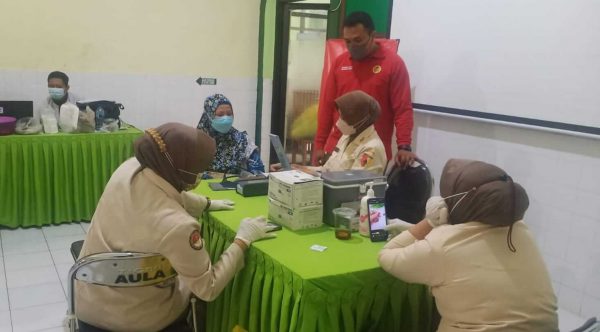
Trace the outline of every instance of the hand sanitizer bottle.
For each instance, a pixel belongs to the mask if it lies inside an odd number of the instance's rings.
[[[373,182],[367,182],[366,184],[369,188],[366,195],[362,198],[360,203],[359,224],[359,234],[366,237],[369,237],[369,223],[368,208],[367,199],[375,197],[373,188]]]

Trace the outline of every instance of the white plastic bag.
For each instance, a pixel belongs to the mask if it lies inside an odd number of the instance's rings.
[[[50,108],[44,108],[41,112],[41,119],[44,131],[44,132],[49,134],[58,133],[58,121],[54,113],[54,110]]]
[[[59,123],[59,127],[62,132],[66,132],[68,133],[75,132],[77,129],[78,120],[79,116],[79,110],[77,106],[73,104],[67,102],[60,106]]]

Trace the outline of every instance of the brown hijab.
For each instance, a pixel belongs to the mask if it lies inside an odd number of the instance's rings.
[[[204,171],[211,165],[215,152],[215,143],[213,139],[202,131],[195,128],[178,123],[168,123],[155,128],[151,128],[145,131],[145,134],[134,142],[134,150],[135,156],[143,167],[150,168],[168,182],[179,191],[196,182],[196,175]]]
[[[373,97],[362,91],[358,90],[354,90],[343,95],[337,98],[335,102],[340,112],[340,115],[344,121],[356,128],[357,134],[361,132],[366,128],[375,123],[381,112],[380,104]]]
[[[467,195],[458,195],[445,200],[449,211],[449,224],[455,224],[476,221],[495,226],[508,226],[522,219],[529,203],[526,191],[500,168],[496,166],[479,161],[456,159],[450,159],[443,168],[440,184],[440,194],[445,197],[468,191]]]

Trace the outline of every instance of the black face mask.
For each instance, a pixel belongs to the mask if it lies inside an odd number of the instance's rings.
[[[353,60],[361,60],[365,58],[369,55],[370,49],[369,47],[371,40],[372,37],[369,37],[369,40],[365,43],[361,45],[357,45],[349,46],[348,49],[349,53],[350,53]]]

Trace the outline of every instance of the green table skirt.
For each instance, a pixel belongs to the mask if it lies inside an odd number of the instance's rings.
[[[134,155],[132,142],[143,133],[134,128],[113,133],[22,135],[0,136],[0,225],[12,228],[47,225],[47,224],[91,219],[97,203],[113,171],[125,160]]]
[[[252,246],[246,256],[246,265],[217,299],[208,304],[207,331],[215,332],[219,331],[230,332],[236,325],[250,332],[289,331],[387,331],[411,331],[418,332],[429,331],[433,301],[428,289],[424,285],[407,284],[389,275],[379,268],[357,272],[305,280],[260,250]],[[210,215],[203,222],[203,236],[214,263],[233,240],[235,233]]]

